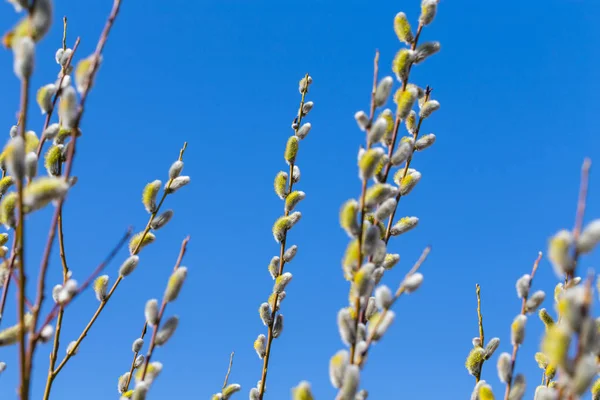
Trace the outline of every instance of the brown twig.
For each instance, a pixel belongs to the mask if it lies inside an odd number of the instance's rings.
[[[135,351],[134,354],[132,362],[130,366],[130,368],[128,378],[123,393],[127,392],[129,388],[135,367],[135,365],[137,358],[139,354],[139,351]],[[145,335],[147,331],[148,324],[146,320],[145,322],[140,336],[140,339],[144,339]]]
[[[393,226],[393,223],[398,206],[398,204],[402,196],[400,190],[396,196],[396,206],[389,217],[384,238],[385,243],[387,244],[391,236],[391,230]],[[412,160],[412,154],[406,162],[400,182],[407,176]],[[416,141],[420,132],[421,126],[424,118],[419,118],[419,120],[412,140]],[[427,87],[425,93],[425,101],[428,101],[431,93],[431,88]],[[387,173],[384,176],[387,181]],[[414,155],[414,149],[413,152]]]
[[[268,330],[266,350],[263,360],[263,365],[261,373],[261,383],[259,389],[259,400],[262,400],[266,383],[272,343],[273,339],[273,327],[277,311],[277,304],[279,300],[279,296],[277,293],[274,297],[272,307],[271,319],[272,323],[268,326]],[[296,134],[301,126],[302,120],[304,116],[303,109],[306,95],[310,86],[308,82],[309,75],[307,72],[304,77],[306,85],[304,90],[302,90],[300,103],[297,115],[295,120],[296,126],[294,130]],[[278,276],[282,275],[285,264],[284,256],[287,238],[287,231],[280,243],[280,246]],[[294,162],[290,162],[286,194],[290,194],[293,189],[293,171],[295,163]],[[289,215],[289,211],[285,210],[283,215],[287,216]]]
[[[392,141],[391,145],[388,149],[388,160],[392,157],[397,139],[399,127],[401,122],[401,120],[397,114],[396,114],[392,137]],[[415,50],[418,44],[418,42],[423,26],[419,24],[414,40],[411,46],[411,50]],[[402,82],[401,90],[402,92],[406,89],[411,69],[412,69],[412,63],[409,67],[405,78]],[[391,163],[388,163],[385,168],[384,177],[384,182],[387,181],[388,176],[392,166]]]
[[[479,337],[481,344],[481,346],[485,346],[484,335],[483,321],[481,309],[481,308],[480,284],[476,284],[477,307],[477,308],[478,319]],[[475,377],[476,378],[476,382],[479,382],[481,374],[481,369],[479,369],[479,371]]]
[[[97,309],[84,329],[76,341],[73,347],[73,351],[68,353],[56,369],[53,375],[55,377],[74,354],[74,352],[85,337],[97,319],[119,285],[123,278],[123,276],[119,276],[107,294],[105,299],[101,301]],[[170,193],[170,189],[173,179],[170,179],[167,184],[162,196],[154,212],[150,216],[145,229],[142,233],[140,240],[136,247],[131,253],[136,256],[139,252],[146,236],[150,231],[152,222],[160,210],[166,198]],[[179,154],[179,160],[182,161],[184,153],[187,147],[187,142],[185,142]]]
[[[18,217],[17,234],[14,240],[17,240],[17,253],[19,257],[19,275],[18,298],[19,338],[19,362],[20,366],[19,393],[21,400],[29,400],[29,377],[26,354],[26,336],[25,315],[26,281],[24,249],[25,247],[25,235],[23,197],[24,182],[23,177],[19,177],[16,181],[17,189],[17,197]],[[27,111],[29,100],[29,91],[30,81],[29,77],[23,77],[21,84],[21,97],[20,116],[21,122],[19,131],[19,135],[25,143],[25,137],[27,117]]]
[[[52,350],[50,356],[50,360],[46,384],[43,397],[44,400],[49,398],[55,376],[55,367],[60,341],[60,336],[65,307],[69,304],[88,287],[91,283],[114,258],[125,244],[126,244],[132,233],[132,228],[130,227],[107,256],[96,268],[86,280],[78,289],[71,299],[62,304],[55,304],[53,308],[44,321],[35,336],[39,338],[44,327],[51,323],[55,316],[57,319],[56,327]],[[68,266],[66,263],[66,258],[64,258],[63,271],[63,286],[68,279]],[[62,234],[59,230],[59,242],[62,243]],[[64,254],[64,245],[61,243],[61,253]],[[61,255],[61,259],[65,256]]]
[[[526,305],[529,295],[529,291],[531,287],[535,274],[537,270],[542,257],[542,252],[539,252],[537,257],[534,263],[529,281],[529,286],[526,295],[522,299],[520,315],[526,315]],[[511,359],[511,364],[510,373],[507,380],[505,393],[504,400],[508,400],[512,383],[514,370],[516,362],[517,353],[518,353],[519,344],[514,344]]]
[[[80,39],[79,36],[76,40],[72,50],[73,50],[67,61],[65,66],[62,70],[57,89],[53,99],[51,108],[48,110],[42,130],[42,135],[39,142],[36,154],[39,159],[43,146],[47,139],[43,134],[49,126],[56,104],[59,98],[62,91],[63,80],[67,74],[66,71],[70,68],[73,57],[80,43]],[[66,49],[66,39],[67,38],[63,37],[63,49]],[[65,25],[65,36],[66,34],[66,17],[64,17]]]
[[[140,381],[144,381],[151,358],[153,354],[154,349],[156,345],[156,339],[164,313],[166,308],[167,302],[166,296],[163,296],[162,302],[156,322],[156,323],[153,327],[153,331],[150,344],[144,364],[144,367],[142,372]],[[173,269],[175,272],[180,266],[182,261],[185,254],[187,245],[190,239],[189,235],[183,240],[179,254],[177,260]]]
[[[380,316],[375,323],[373,328],[369,330],[370,332],[366,342],[365,350],[361,358],[360,364],[358,365],[362,367],[366,358],[366,356],[374,340],[375,335],[379,327],[387,313],[393,306],[400,297],[404,294],[406,290],[405,283],[406,279],[418,271],[424,262],[427,258],[431,250],[431,246],[427,246],[423,251],[421,255],[417,261],[413,266],[410,271],[406,274],[404,280],[397,290],[388,308],[387,308],[382,311]]]
[[[359,204],[360,221],[359,224],[359,231],[357,239],[358,253],[358,268],[361,268],[363,262],[362,239],[366,214],[365,207],[365,203],[368,181],[366,177],[363,177],[361,184],[361,192]],[[375,101],[375,96],[378,80],[378,73],[379,51],[376,50],[374,61],[374,69],[372,86],[369,123],[367,129],[366,150],[369,150],[372,145],[368,138],[368,132],[370,131],[376,106]],[[354,328],[357,329],[361,318],[361,306],[360,297],[357,296],[354,304],[356,316],[354,320],[355,324]],[[351,343],[350,350],[350,363],[354,365],[354,359],[356,347],[356,343]]]
[[[223,389],[225,389],[227,386],[229,377],[232,369],[234,354],[234,352],[231,352],[229,361],[229,365],[227,371],[222,388]]]

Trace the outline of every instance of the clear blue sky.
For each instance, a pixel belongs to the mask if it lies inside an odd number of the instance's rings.
[[[390,62],[399,47],[391,26],[395,13],[403,10],[415,22],[420,1],[254,1],[124,1],[84,117],[75,168],[80,181],[69,196],[65,216],[67,255],[77,280],[82,282],[130,224],[141,230],[148,219],[139,199],[146,182],[163,178],[184,141],[189,141],[185,171],[193,182],[165,204],[176,211],[174,220],[158,234],[158,242],[142,252],[140,267],[119,288],[76,356],[59,376],[54,387],[55,399],[85,398],[92,400],[117,398],[117,377],[130,367],[131,347],[143,324],[143,306],[148,298],[160,297],[184,236],[192,237],[184,264],[189,267],[188,281],[179,300],[166,310],[182,318],[173,340],[154,354],[165,367],[149,398],[206,398],[220,389],[232,349],[236,354],[231,380],[243,385],[242,400],[260,377],[261,364],[251,345],[258,334],[265,332],[256,312],[272,288],[266,264],[279,251],[270,229],[283,207],[272,191],[273,176],[285,166],[282,153],[299,100],[297,82],[307,70],[315,79],[308,98],[316,103],[309,119],[314,128],[298,153],[302,179],[298,187],[308,195],[300,207],[304,219],[289,235],[300,251],[287,270],[295,274],[282,309],[287,326],[274,346],[266,397],[277,400],[289,398],[290,388],[303,379],[310,380],[319,399],[334,398],[327,371],[329,357],[341,347],[335,313],[347,303],[347,286],[339,264],[348,239],[338,225],[338,209],[345,200],[359,194],[355,151],[364,140],[354,121],[354,112],[368,108],[374,50],[381,49],[381,74],[391,74]],[[533,260],[556,230],[573,225],[581,161],[588,155],[600,165],[598,127],[594,115],[600,83],[597,77],[600,3],[593,0],[507,1],[441,1],[437,21],[423,32],[423,40],[440,40],[443,50],[414,71],[410,80],[422,86],[431,85],[443,108],[422,127],[439,138],[433,148],[417,155],[414,165],[424,177],[411,196],[401,201],[399,214],[420,216],[419,229],[392,241],[390,249],[401,254],[402,261],[384,280],[394,288],[427,244],[434,248],[424,267],[425,281],[421,291],[398,302],[394,327],[371,354],[361,382],[373,398],[467,399],[475,382],[462,366],[477,330],[474,284],[481,283],[486,337],[501,337],[500,351],[510,351],[509,326],[520,307],[513,285],[519,276],[530,271]],[[82,36],[78,59],[93,51],[112,1],[57,1],[57,22],[38,48],[34,88],[53,81],[58,70],[53,57],[62,35],[61,15],[69,16],[69,43]],[[0,74],[3,78],[0,121],[7,135],[18,107],[18,82],[12,72],[12,53],[0,51]],[[541,322],[532,317],[516,370],[528,374],[530,390],[542,379],[533,359],[541,333]],[[88,292],[66,313],[63,340],[64,346],[81,332],[98,303]],[[49,211],[31,217],[27,243],[32,278],[49,224]],[[17,371],[15,348],[1,348],[0,356],[10,367],[0,379],[2,397],[12,397]],[[34,398],[40,398],[46,373],[49,345],[38,350],[34,375]],[[592,172],[588,220],[600,216],[600,174]],[[545,258],[533,287],[552,293],[556,278]],[[495,357],[482,373],[499,394],[504,391],[495,374]],[[16,19],[8,4],[1,5],[0,26],[5,31]],[[61,280],[57,251],[51,265],[49,287]],[[43,120],[34,104],[29,127],[39,132]],[[584,259],[582,267],[599,267],[599,254]],[[14,321],[14,296],[11,292],[6,321]],[[106,271],[114,279],[125,252]]]

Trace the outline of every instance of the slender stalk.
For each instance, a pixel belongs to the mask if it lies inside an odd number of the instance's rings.
[[[393,306],[396,302],[405,292],[406,288],[403,282],[399,287],[396,292],[393,299],[388,308],[384,309],[381,313],[381,316],[377,320],[372,329],[369,329],[369,334],[367,338],[366,345],[366,349],[360,362],[358,365],[362,367],[367,357],[366,356],[374,340],[375,334],[387,313]],[[408,273],[405,276],[405,280],[412,275],[418,271],[424,262],[427,258],[431,250],[431,246],[427,246],[424,250],[419,258]]]
[[[395,147],[397,139],[399,127],[402,120],[396,115],[392,139],[392,143],[388,150],[388,159],[390,159],[393,154]],[[418,44],[419,38],[422,31],[423,25],[419,24],[414,40],[411,46],[411,50],[415,50]],[[402,83],[401,90],[403,91],[407,88],[408,81],[412,67],[412,63],[408,69],[406,76]],[[386,181],[392,166],[391,163],[388,163],[385,168],[384,177],[384,182]]]
[[[358,268],[362,267],[363,259],[362,243],[365,217],[365,202],[368,180],[363,177],[361,184],[361,193],[359,203],[360,222],[359,223],[359,233],[357,238],[358,250]],[[374,116],[374,112],[376,107],[375,102],[375,96],[378,80],[378,73],[379,51],[376,50],[374,61],[374,69],[371,95],[370,112],[369,122],[367,130],[366,150],[370,149],[373,143],[368,140],[368,133],[371,127]],[[361,308],[360,297],[356,296],[354,307],[356,314],[354,330],[357,331],[361,316]],[[350,350],[350,363],[354,364],[355,353],[356,349],[356,343],[351,343]]]
[[[56,325],[52,349],[49,358],[49,366],[47,376],[46,386],[44,391],[43,400],[49,399],[50,393],[52,386],[52,373],[54,369],[60,344],[60,336],[62,328],[62,324],[64,315],[64,308],[61,304],[59,308]],[[59,210],[58,219],[58,235],[60,259],[63,270],[63,287],[68,279],[68,274],[69,270],[66,255],[64,241],[63,224],[62,205]],[[48,113],[42,132],[44,132],[48,125],[56,102],[60,94],[63,79],[66,74],[66,70],[71,63],[74,51],[73,51],[67,62],[67,67],[61,69],[61,76],[55,97],[54,97],[51,108]],[[67,49],[66,41],[67,39],[67,16],[63,17],[63,36],[62,45],[63,51]],[[45,135],[42,135],[38,149],[38,158],[43,146],[43,141],[45,141]],[[79,38],[75,44],[75,48],[78,46]],[[59,170],[59,175],[63,172]],[[61,165],[59,163],[59,169]]]
[[[97,319],[124,277],[119,276],[107,294],[106,298],[102,301],[100,303],[96,311],[76,341],[73,350],[77,349],[82,340],[87,336],[87,334]],[[171,179],[167,184],[166,189],[163,193],[160,201],[157,206],[155,211],[151,214],[137,246],[132,253],[134,255],[138,254],[144,239],[151,229],[151,225],[154,219],[159,212],[165,200],[169,193],[169,190],[173,180]],[[56,376],[68,361],[74,354],[73,352],[67,354],[53,373],[53,380]],[[187,147],[187,141],[180,151],[179,160],[182,161],[184,153]]]
[[[42,135],[39,142],[36,154],[39,159],[42,149],[47,139],[43,134],[49,125],[57,102],[61,94],[63,81],[66,75],[67,75],[64,67],[61,72],[61,74],[56,93],[53,99],[51,108],[48,110],[42,130]],[[71,54],[66,63],[66,70],[70,67],[73,57],[78,47],[80,42],[79,36],[76,40],[72,50],[73,50]],[[63,35],[63,49],[66,49],[66,39]],[[64,17],[65,27],[64,33],[66,36],[66,17]]]
[[[167,302],[166,296],[163,296],[162,304],[161,305],[156,323],[153,327],[153,331],[151,340],[146,358],[144,363],[144,367],[142,372],[140,381],[144,381],[151,358],[153,354],[154,349],[156,345],[156,339],[164,313],[166,308]],[[174,272],[180,267],[181,263],[186,252],[187,245],[190,239],[189,235],[183,240],[179,254],[177,260],[173,269]]]
[[[230,354],[230,358],[228,367],[227,371],[222,388],[223,389],[225,389],[227,386],[229,377],[232,369],[234,355],[234,351]]]
[[[506,385],[504,400],[508,400],[511,387],[513,379],[513,375],[516,362],[517,352],[518,354],[519,345],[514,343],[511,358],[511,364],[510,373]],[[532,268],[531,277],[529,281],[529,289],[530,289],[536,272],[542,257],[542,252],[539,252],[537,257],[534,263]],[[520,314],[525,316],[526,312],[526,303],[528,299],[529,290],[528,289],[527,295],[523,297],[522,301]]]
[[[0,301],[0,323],[1,323],[4,312],[5,305],[8,292],[16,260],[17,254],[16,250],[17,248],[17,241],[15,237],[12,244],[11,255],[7,263],[8,272],[2,289],[2,295]]]
[[[271,321],[273,321],[268,327],[267,342],[265,356],[263,359],[263,365],[261,373],[261,378],[259,390],[259,400],[263,399],[267,376],[273,338],[273,327],[277,311],[277,304],[279,300],[279,296],[277,293],[274,297],[271,307]],[[300,127],[304,116],[303,109],[307,92],[309,87],[308,80],[309,74],[307,73],[304,78],[306,82],[305,90],[302,90],[300,104],[295,122],[297,125],[294,130],[296,134]],[[287,236],[287,232],[286,232],[280,244],[279,266],[278,275],[279,277],[283,272],[285,263],[284,256]],[[288,176],[287,190],[285,194],[290,194],[293,189],[293,173],[294,163],[291,161]],[[288,216],[290,211],[284,210],[284,215]]]
[[[384,238],[385,243],[387,244],[391,236],[391,230],[393,226],[393,222],[398,208],[398,204],[402,196],[400,190],[396,196],[396,206],[389,217]],[[412,160],[412,154],[406,162],[403,172],[402,176],[401,181],[407,176]],[[420,132],[421,126],[424,118],[419,118],[415,132],[412,139],[416,142],[416,141]],[[425,101],[428,101],[431,91],[431,90],[428,86],[425,93]],[[387,180],[387,173],[386,175],[385,175]],[[398,121],[398,119],[395,120]],[[414,149],[413,152],[414,155]]]
[[[50,359],[45,390],[44,391],[43,400],[48,400],[53,383],[52,376],[56,362],[60,343],[60,337],[64,313],[64,308],[61,304],[59,308],[56,325],[53,346],[50,355]],[[69,270],[67,262],[64,243],[62,209],[59,215],[58,233],[60,256],[63,269],[63,286],[65,285],[68,279],[68,274]]]
[[[481,308],[480,284],[476,284],[477,307],[477,308],[478,319],[479,337],[481,344],[481,346],[485,346],[484,334],[483,321],[481,309]],[[480,380],[481,374],[481,367],[480,369],[476,376],[475,376],[477,384]],[[483,362],[482,365],[483,367]]]
[[[29,400],[29,371],[26,353],[25,301],[26,297],[25,249],[25,235],[23,197],[24,182],[22,177],[16,181],[17,189],[17,198],[18,216],[17,235],[15,239],[17,242],[17,253],[19,257],[18,315],[20,328],[19,333],[19,362],[20,366],[19,393],[21,400]],[[23,77],[21,85],[21,104],[20,121],[21,119],[19,134],[25,142],[25,137],[27,117],[27,111],[29,99],[29,90],[30,82],[29,77]]]
[[[56,231],[60,212],[65,199],[63,197],[58,203],[52,219],[51,226],[43,256],[38,277],[38,289],[36,302],[32,315],[31,333],[29,337],[29,345],[26,358],[27,362],[26,370],[28,375],[30,375],[34,355],[37,342],[40,336],[34,334],[38,322],[40,309],[44,299],[45,281],[51,250],[53,246]],[[85,107],[86,100],[91,88],[93,80],[98,69],[99,63],[99,59],[120,8],[121,0],[114,0],[113,7],[99,40],[90,69],[89,78],[89,83],[83,92],[81,96],[78,113],[72,130],[71,141],[72,145],[69,148],[65,170],[64,178],[67,179],[70,175],[73,164],[77,139],[77,134]],[[30,382],[26,382],[28,387]]]
[[[128,391],[131,381],[134,369],[135,369],[135,363],[137,358],[139,354],[139,351],[135,352],[134,353],[134,354],[132,362],[130,368],[128,377],[124,391],[123,390],[124,393]],[[148,324],[146,320],[145,322],[140,337],[142,339],[144,338],[147,331]]]

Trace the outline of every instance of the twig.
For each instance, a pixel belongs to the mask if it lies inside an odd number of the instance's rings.
[[[43,400],[48,400],[49,398],[53,382],[52,377],[57,358],[58,351],[60,346],[60,337],[62,329],[62,325],[64,314],[64,306],[60,304],[58,313],[52,349],[50,354],[50,358],[47,376],[46,386],[44,391]],[[63,287],[68,279],[69,269],[67,261],[64,240],[62,206],[61,206],[58,219],[58,231],[59,251],[61,262],[63,269]],[[46,129],[56,102],[60,94],[59,92],[62,86],[62,82],[73,57],[74,49],[67,62],[66,67],[62,69],[61,77],[57,91],[47,117],[44,128],[42,132]],[[63,16],[63,36],[62,45],[63,51],[67,49],[66,41],[67,39],[67,17]],[[42,136],[38,150],[38,157],[43,145],[44,136]],[[79,40],[75,44],[75,48],[78,46]],[[57,175],[61,175],[60,169]],[[59,169],[62,166],[59,163]]]
[[[232,369],[234,354],[234,352],[231,352],[229,361],[229,365],[227,371],[222,388],[223,389],[225,389],[227,386],[228,380]]]
[[[139,355],[139,351],[135,351],[134,354],[129,373],[125,388],[123,391],[123,393],[127,392],[132,378],[134,369],[135,369],[135,365],[138,355]],[[140,337],[140,339],[144,339],[147,329],[148,324],[146,320],[145,322]]]
[[[261,378],[259,390],[259,400],[263,399],[267,376],[273,338],[273,327],[277,311],[277,304],[279,300],[279,295],[275,294],[271,308],[271,321],[273,321],[268,327],[267,343],[265,355],[263,359],[263,365],[261,373]],[[296,119],[297,126],[294,130],[296,134],[301,126],[302,119],[304,115],[303,110],[306,95],[310,86],[308,82],[309,75],[307,72],[304,77],[306,86],[305,87],[301,94],[301,100]],[[287,231],[280,243],[280,248],[278,276],[280,276],[283,272],[285,264],[284,256],[287,238]],[[286,194],[290,194],[292,191],[294,182],[293,179],[293,170],[295,163],[290,161],[287,188]],[[287,216],[289,215],[289,211],[285,210],[283,215]]]
[[[392,141],[391,145],[388,150],[388,159],[391,160],[394,150],[397,139],[399,127],[402,120],[396,115],[393,131],[392,137]],[[423,26],[419,24],[414,40],[411,46],[411,50],[415,50],[418,44],[418,42]],[[407,86],[410,73],[412,68],[412,63],[407,70],[406,76],[402,83],[401,92],[405,90]],[[384,182],[387,181],[387,178],[391,169],[391,163],[388,163],[385,168],[384,177]]]
[[[361,192],[359,204],[359,211],[360,215],[359,230],[357,239],[358,253],[358,268],[361,268],[363,262],[362,239],[364,227],[365,215],[365,203],[368,180],[364,176],[361,183]],[[378,79],[378,71],[379,51],[376,50],[374,61],[374,68],[370,109],[370,117],[367,130],[366,149],[368,151],[372,145],[372,144],[368,138],[368,133],[371,128],[374,112],[376,107],[375,102],[375,96]],[[354,321],[355,325],[353,329],[357,330],[361,315],[361,308],[360,297],[357,295],[354,306],[356,315]],[[350,363],[354,365],[354,359],[356,347],[356,341],[350,345]]]
[[[480,284],[476,284],[477,307],[478,321],[479,333],[479,337],[481,344],[481,346],[485,346],[484,335],[483,321],[481,309]],[[476,382],[479,382],[481,375],[481,369],[479,369],[479,371],[475,377],[476,378]]]
[[[46,138],[43,134],[49,126],[56,104],[61,94],[62,90],[63,81],[66,75],[66,71],[70,67],[75,53],[80,43],[80,39],[79,36],[76,40],[72,50],[73,50],[66,63],[64,68],[62,69],[61,76],[59,80],[59,84],[53,99],[51,108],[48,110],[42,130],[42,134],[39,142],[36,154],[39,159],[44,143],[46,142]],[[66,39],[67,38],[63,37],[63,49],[66,49]],[[66,17],[64,17],[65,25],[65,36],[66,34]]]
[[[384,238],[385,243],[387,244],[391,236],[391,231],[393,223],[398,206],[398,204],[402,196],[400,190],[396,196],[396,206],[389,217]],[[412,154],[406,162],[400,182],[407,176],[412,160]],[[420,132],[421,126],[424,118],[419,118],[419,120],[412,140],[416,141]],[[425,101],[428,101],[431,92],[431,88],[427,87],[425,93]],[[385,175],[387,181],[387,172]],[[414,149],[413,152],[414,155]]]
[[[56,376],[73,355],[74,351],[85,337],[97,319],[124,277],[119,276],[107,294],[105,299],[101,301],[97,309],[84,329],[76,341],[73,347],[73,352],[68,353],[56,369],[53,375]],[[170,179],[167,184],[160,201],[157,206],[155,211],[150,216],[145,229],[143,232],[138,244],[131,254],[135,255],[138,254],[145,237],[150,231],[152,222],[160,210],[166,198],[170,192],[170,187],[174,179]],[[181,150],[180,149],[179,160],[182,161],[184,153],[187,147],[187,142],[185,142]]]
[[[147,371],[149,363],[153,354],[154,349],[156,345],[156,340],[157,334],[159,330],[161,321],[163,317],[167,302],[166,296],[163,296],[163,298],[159,313],[157,318],[156,323],[153,327],[153,332],[147,355],[144,363],[144,367],[142,372],[140,381],[144,381]],[[173,270],[177,270],[180,266],[182,261],[185,254],[187,245],[190,239],[189,235],[183,240],[179,254]]]
[[[521,309],[520,314],[525,316],[526,312],[526,305],[529,295],[529,290],[531,287],[535,274],[537,270],[542,257],[542,252],[539,252],[537,257],[533,265],[531,276],[529,280],[529,286],[526,295],[522,299]],[[507,380],[505,393],[504,400],[508,400],[512,383],[512,381],[519,345],[515,343],[513,346],[513,349],[511,359],[511,366],[510,373]]]
[[[17,251],[19,258],[18,314],[19,322],[19,361],[20,367],[19,392],[21,400],[29,400],[29,371],[26,353],[26,342],[25,309],[26,287],[25,260],[24,254],[25,244],[25,232],[24,219],[23,196],[24,181],[22,177],[16,180],[17,190],[18,223],[17,228],[17,235],[15,239],[17,242]],[[21,121],[19,134],[25,143],[25,137],[27,117],[27,111],[29,99],[29,91],[30,81],[28,76],[22,77],[21,90],[21,108],[20,117]]]
[[[70,300],[60,305],[56,303],[42,324],[40,329],[37,334],[38,338],[42,328],[50,323],[57,315],[61,308],[65,308],[77,297],[86,290],[93,281],[115,257],[121,249],[127,242],[131,236],[133,228],[129,227],[112,250],[88,277],[84,283],[79,287],[76,293],[72,296]]]
[[[404,280],[397,290],[388,308],[383,310],[380,316],[377,320],[373,329],[370,329],[370,332],[366,342],[365,350],[358,366],[362,366],[366,358],[365,357],[369,350],[374,340],[375,334],[383,320],[388,311],[392,308],[395,303],[402,295],[406,290],[405,284],[406,279],[418,271],[424,262],[427,258],[431,250],[431,246],[427,246],[423,251],[421,255],[417,261],[413,266],[410,271],[406,274]]]

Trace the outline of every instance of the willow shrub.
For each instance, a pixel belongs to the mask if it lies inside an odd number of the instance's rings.
[[[135,234],[129,229],[105,259],[88,277],[75,277],[69,267],[64,249],[62,211],[70,189],[77,181],[72,167],[78,141],[83,137],[80,126],[109,33],[117,17],[122,1],[116,0],[94,53],[82,58],[77,52],[79,38],[68,48],[65,18],[63,43],[56,52],[58,79],[37,89],[35,100],[46,118],[39,135],[26,124],[37,43],[46,35],[54,19],[52,0],[9,0],[21,18],[3,37],[3,45],[14,53],[14,73],[21,83],[20,113],[0,157],[0,221],[8,232],[0,234],[0,284],[2,288],[0,303],[0,345],[18,347],[18,398],[29,400],[34,353],[39,346],[48,342],[50,357],[43,399],[50,399],[53,382],[71,359],[121,283],[132,274],[142,259],[141,251],[160,237],[158,231],[174,217],[174,211],[166,208],[167,198],[188,184],[191,177],[183,175],[185,145],[165,173],[164,182],[158,179],[148,183],[142,189],[141,203],[149,216],[145,229]],[[340,208],[340,225],[350,239],[342,258],[342,276],[349,282],[348,305],[336,313],[342,349],[333,349],[328,372],[331,383],[338,391],[337,400],[366,400],[369,389],[361,386],[360,377],[373,344],[381,340],[394,323],[393,307],[400,297],[417,291],[424,279],[419,271],[431,249],[427,247],[394,291],[381,283],[387,271],[398,265],[401,256],[390,249],[392,238],[409,232],[419,224],[418,216],[400,216],[398,208],[401,198],[415,192],[422,175],[416,168],[419,152],[429,151],[437,136],[421,132],[440,106],[429,87],[411,82],[411,71],[440,50],[440,42],[423,40],[438,11],[438,0],[423,0],[414,30],[406,13],[399,12],[392,21],[400,45],[391,67],[392,75],[379,77],[379,54],[375,53],[373,83],[369,108],[353,115],[366,140],[358,152],[358,197],[347,200]],[[543,256],[540,252],[530,272],[516,280],[516,293],[522,302],[510,328],[510,346],[496,337],[485,342],[480,298],[482,289],[476,284],[479,335],[474,338],[464,366],[474,378],[473,400],[523,399],[527,379],[515,368],[520,345],[524,343],[528,318],[536,312],[547,330],[535,358],[541,370],[542,382],[535,390],[536,400],[575,399],[591,390],[594,399],[600,399],[600,380],[595,382],[600,358],[600,319],[594,319],[591,313],[595,274],[578,277],[579,258],[592,251],[600,241],[600,219],[583,225],[590,160],[584,161],[580,196],[574,228],[561,230],[550,238],[547,254],[560,280],[554,290],[554,309],[541,308],[546,298],[544,290],[532,291],[534,275]],[[313,127],[307,120],[314,103],[307,98],[313,79],[307,74],[299,81],[300,103],[283,153],[287,167],[274,175],[274,192],[283,202],[282,214],[273,224],[272,232],[279,249],[267,265],[273,284],[272,292],[257,309],[266,330],[254,340],[254,348],[262,364],[257,385],[248,390],[250,400],[262,400],[267,392],[268,365],[275,341],[283,332],[284,300],[293,275],[284,267],[293,260],[299,247],[291,243],[293,227],[302,219],[298,209],[307,194],[297,188],[300,182],[299,149]],[[189,238],[184,240],[162,297],[149,299],[144,310],[145,322],[139,335],[132,335],[132,357],[116,385],[121,398],[144,399],[164,366],[153,358],[155,349],[165,345],[177,329],[179,317],[169,314],[186,280],[187,270],[182,264]],[[24,256],[27,215],[50,206],[54,211],[37,279],[35,297],[25,291],[26,279],[32,276],[33,266]],[[61,324],[71,302],[91,286],[99,305],[77,339],[66,346],[66,354],[59,360]],[[57,240],[64,279],[52,287],[46,279],[51,252]],[[17,288],[17,320],[9,324],[1,320],[11,282]],[[505,386],[494,391],[482,376],[482,365],[495,357],[498,376]],[[115,280],[101,273],[125,244],[131,254],[122,261]],[[233,353],[224,383],[212,399],[228,399],[242,390],[240,385],[227,383],[233,360]],[[303,380],[292,391],[293,400],[314,399],[310,384]],[[43,302],[52,301],[51,311],[42,316]],[[513,350],[495,355],[497,349]],[[0,373],[8,366],[0,362]]]

